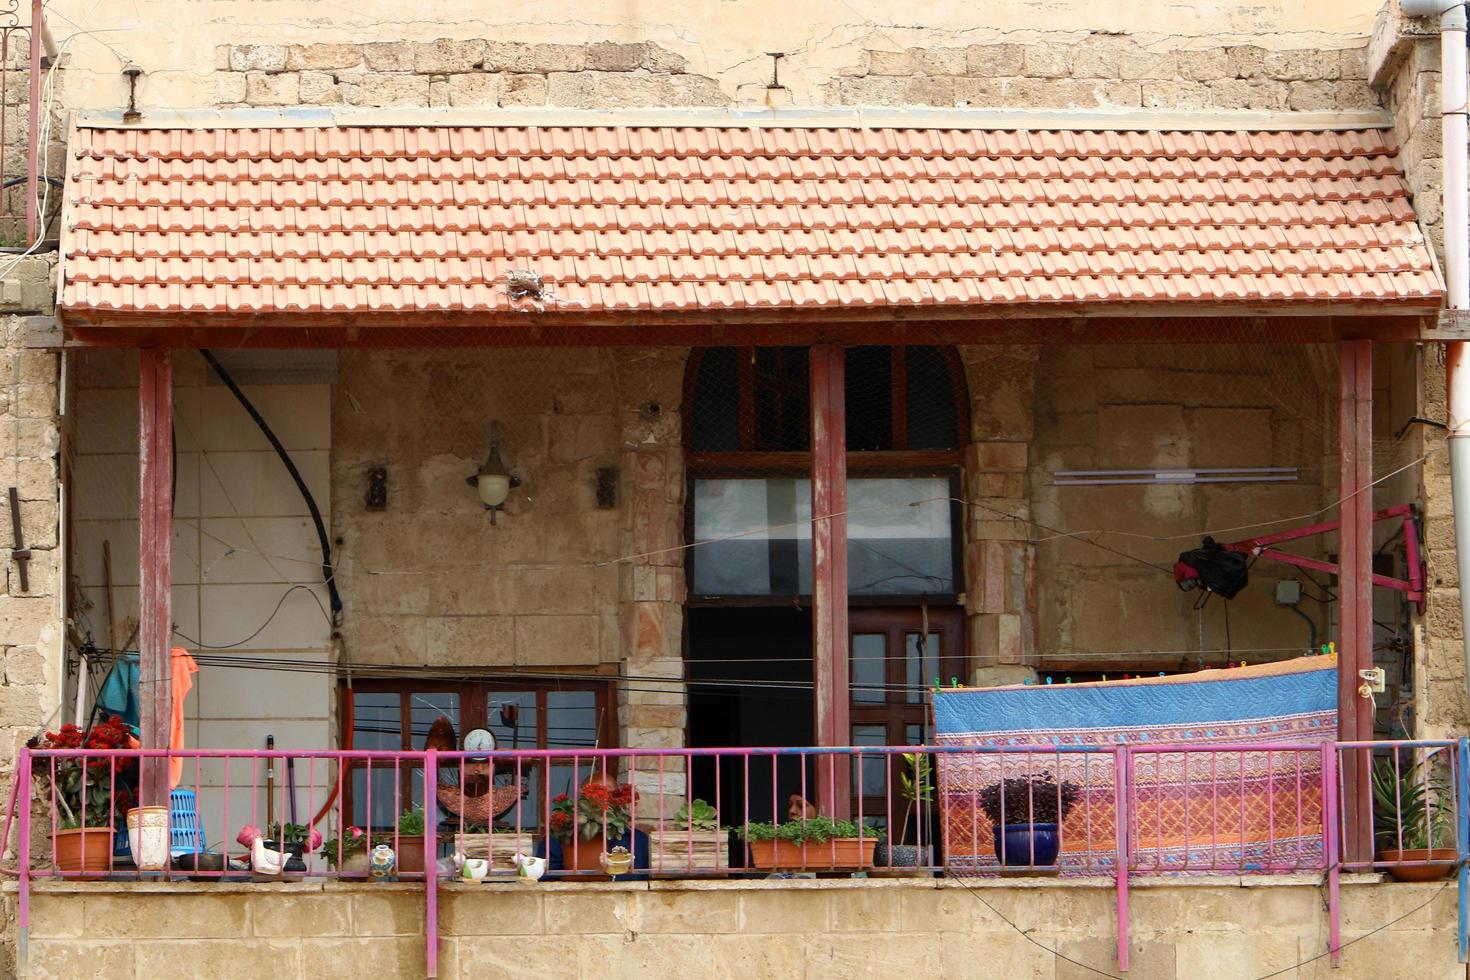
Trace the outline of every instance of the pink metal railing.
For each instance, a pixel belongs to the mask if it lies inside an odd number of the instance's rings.
[[[307,823],[320,811],[322,834],[341,854],[363,824],[368,845],[386,842],[397,856],[397,878],[423,882],[427,892],[429,975],[436,969],[439,879],[459,874],[460,858],[487,862],[490,880],[515,878],[514,854],[546,857],[548,880],[597,873],[604,841],[554,832],[553,822],[588,784],[622,788],[623,811],[590,806],[587,829],[610,837],[627,824],[632,876],[694,877],[795,871],[830,873],[873,868],[872,846],[888,835],[916,850],[901,856],[888,841],[889,871],[954,875],[1036,873],[1112,877],[1118,891],[1119,967],[1126,970],[1130,879],[1147,876],[1309,872],[1327,875],[1333,950],[1338,948],[1339,871],[1427,867],[1445,857],[1378,853],[1369,861],[1345,864],[1338,852],[1346,831],[1340,772],[1355,753],[1375,756],[1386,786],[1397,786],[1393,818],[1378,800],[1380,853],[1423,838],[1447,846],[1462,869],[1465,850],[1463,745],[1449,742],[1206,746],[969,746],[695,749],[542,749],[490,753],[296,750],[22,750],[2,838],[31,841],[33,809],[54,837],[69,812],[97,828],[96,816],[65,806],[65,780],[79,780],[83,794],[100,790],[102,843],[84,839],[82,866],[62,869],[52,854],[35,861],[32,848],[18,847],[21,934],[28,924],[30,884],[35,880],[137,876],[126,851],[108,845],[105,830],[124,826],[122,810],[143,766],[180,763],[179,788],[193,791],[203,841],[226,855],[224,868],[174,872],[208,880],[266,878],[234,840],[240,826],[256,826],[279,856],[287,850],[287,823]],[[748,844],[814,827],[806,801],[834,798],[844,758],[853,794],[834,816],[851,818],[855,847],[825,840],[798,846]],[[1060,856],[1054,864],[1032,835],[1019,848],[995,840],[986,804],[1015,825],[1057,812]],[[302,877],[364,879],[370,874],[361,863],[330,866],[308,846]],[[702,798],[717,814],[713,827],[681,819]],[[422,840],[400,828],[398,814],[424,811]],[[1416,785],[1432,803],[1427,811],[1407,806]],[[917,771],[906,755],[925,762],[917,792],[904,793]],[[302,778],[298,789],[292,781],[269,778],[283,768]]]

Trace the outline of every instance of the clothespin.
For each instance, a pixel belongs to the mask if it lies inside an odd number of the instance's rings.
[[[1159,677],[1166,677],[1165,672],[1161,671],[1157,673]]]
[[[1103,682],[1107,682],[1107,675],[1103,674],[1101,678]]]
[[[1066,676],[1065,681],[1066,684],[1070,684],[1072,683],[1072,679],[1070,676]]]
[[[1045,684],[1049,686],[1053,684],[1053,679],[1051,675],[1048,675],[1045,679]]]
[[[961,686],[957,677],[951,676],[951,689],[957,689]]]
[[[934,687],[936,694],[940,691],[941,687],[941,678],[938,676],[936,676],[933,681]]]
[[[1029,686],[1033,683],[1030,677],[1027,677],[1023,679],[1023,686]]]
[[[1248,663],[1243,660],[1239,663],[1239,667],[1243,668],[1248,666]]]

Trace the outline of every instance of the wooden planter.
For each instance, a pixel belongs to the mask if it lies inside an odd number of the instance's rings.
[[[89,827],[85,829],[55,830],[52,838],[54,863],[59,871],[71,874],[82,874],[88,877],[104,876],[108,873],[113,850],[114,829]]]
[[[728,851],[728,832],[721,830],[700,830],[691,832],[686,830],[653,830],[647,832],[650,842],[651,872],[656,875],[706,875],[724,873],[730,870]]]
[[[1425,861],[1433,863],[1405,866],[1392,866],[1384,870],[1395,880],[1401,882],[1429,882],[1445,879],[1453,870],[1459,854],[1454,848],[1412,849],[1379,851],[1376,856],[1378,862]]]
[[[759,870],[780,871],[846,871],[865,870],[871,866],[877,837],[863,838],[840,838],[821,843],[813,842],[795,843],[781,840],[755,841],[748,843],[752,867]]]

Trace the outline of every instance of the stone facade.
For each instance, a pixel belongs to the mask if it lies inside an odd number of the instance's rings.
[[[1114,970],[1114,895],[1109,887],[1030,886],[1012,881],[967,885],[951,880],[824,880],[445,886],[440,893],[440,978],[647,977],[651,976],[752,977],[1067,977]],[[40,886],[32,901],[31,980],[97,975],[112,978],[188,977],[356,978],[368,965],[382,980],[423,976],[425,949],[423,892],[414,885],[181,885]],[[1413,950],[1414,976],[1434,980],[1463,977],[1456,955],[1454,904],[1441,885],[1343,885],[1343,970],[1329,971],[1325,957],[1326,915],[1316,880],[1268,884],[1218,880],[1214,883],[1136,885],[1131,891],[1131,977],[1152,980],[1199,977],[1246,980],[1310,961],[1305,973],[1356,978],[1403,976],[1405,950]]]

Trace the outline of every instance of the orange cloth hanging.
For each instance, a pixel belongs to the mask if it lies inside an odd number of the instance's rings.
[[[182,648],[176,647],[171,650],[172,672],[172,693],[171,700],[172,714],[170,730],[170,749],[177,750],[185,748],[184,729],[184,703],[192,687],[192,677],[198,670],[197,662]],[[172,758],[170,762],[170,789],[178,787],[183,769],[183,758]]]

